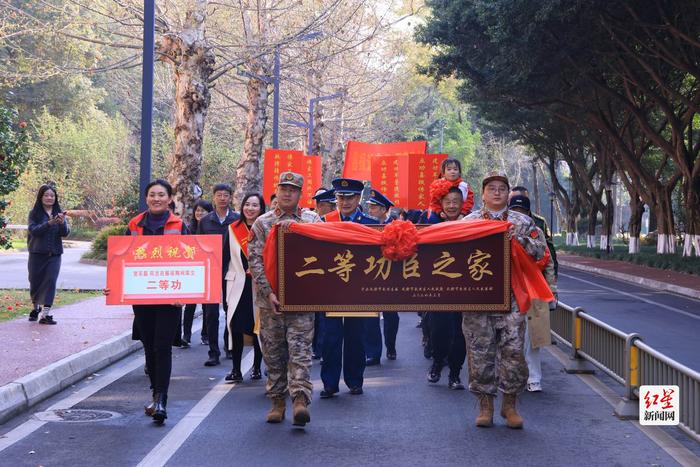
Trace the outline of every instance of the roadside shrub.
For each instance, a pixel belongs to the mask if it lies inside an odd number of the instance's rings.
[[[585,247],[575,247],[562,245],[557,248],[557,252],[567,253],[587,257],[593,257],[601,259],[617,260],[645,266],[697,275],[700,275],[700,258],[696,257],[684,257],[679,254],[671,254],[663,255],[657,254],[655,246],[642,246],[640,253],[631,255],[625,250],[619,249],[608,254],[604,250],[594,249],[589,249]]]
[[[102,229],[98,232],[92,243],[91,248],[83,257],[88,259],[105,260],[107,259],[107,244],[109,236],[116,235],[123,235],[127,227],[125,224],[113,224]]]

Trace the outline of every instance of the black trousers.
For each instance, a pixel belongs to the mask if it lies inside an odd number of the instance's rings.
[[[218,340],[219,332],[219,328],[220,304],[203,304],[203,312],[205,316],[206,332],[209,342],[209,356],[218,358],[221,354]],[[226,326],[224,326],[224,348],[228,350],[228,330]],[[226,312],[228,307],[224,303],[224,311]]]
[[[399,312],[383,312],[384,324],[384,340],[387,351],[396,351],[396,339],[399,327]]]
[[[61,263],[61,255],[53,255],[37,253],[30,253],[28,261],[28,276],[30,284],[30,294],[31,300],[34,305],[43,305],[48,307],[52,307],[55,296],[57,279],[60,271]]]
[[[232,350],[233,370],[241,370],[241,362],[244,345],[244,333],[232,332],[230,336],[232,344]],[[260,369],[263,356],[259,342],[258,335],[253,336],[254,357],[254,361],[253,365],[255,369]]]
[[[178,331],[178,325],[181,308],[169,305],[134,305],[134,324],[139,337],[144,347],[145,356],[150,378],[151,388],[157,392],[167,394],[172,368],[172,344]]]
[[[181,334],[183,338],[189,342],[191,342],[192,327],[197,304],[187,304],[184,309],[182,325],[182,330]],[[206,321],[203,313],[203,323],[202,328],[200,333],[201,337],[206,337]]]
[[[461,323],[462,318],[461,313],[455,312],[432,312],[429,317],[430,337],[430,341],[432,348],[433,361],[435,365],[444,366],[446,360],[451,371],[460,371],[466,359],[466,344],[462,330]]]

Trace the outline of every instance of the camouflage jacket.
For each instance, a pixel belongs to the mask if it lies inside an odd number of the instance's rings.
[[[488,210],[482,208],[465,217],[463,221],[479,219],[500,220],[506,220],[515,226],[515,238],[524,248],[528,254],[538,261],[544,256],[546,245],[545,237],[538,231],[533,219],[526,215],[511,210],[507,210],[497,219],[493,219]]]
[[[273,225],[274,225],[286,220],[290,220],[295,222],[308,223],[321,222],[321,219],[316,212],[312,211],[298,209],[293,215],[278,209],[270,211],[262,215],[256,220],[251,228],[250,239],[248,246],[248,254],[249,266],[254,282],[257,295],[257,306],[264,308],[269,308],[268,301],[268,297],[272,290],[265,272],[263,257],[263,252],[267,238]]]

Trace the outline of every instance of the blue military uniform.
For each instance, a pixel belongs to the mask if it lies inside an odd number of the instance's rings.
[[[365,366],[365,350],[363,338],[366,318],[354,318],[328,317],[323,313],[322,324],[323,339],[322,346],[322,357],[321,378],[325,389],[321,393],[322,398],[330,397],[339,391],[340,374],[342,369],[344,382],[350,389],[352,394],[362,394],[362,390]],[[361,181],[349,179],[337,179],[332,182],[335,193],[339,196],[349,196],[360,195],[364,187]],[[324,217],[323,221],[331,221],[331,217],[342,222],[354,222],[366,225],[375,225],[379,224],[378,220],[365,214],[359,208],[349,216],[344,216],[336,211]]]
[[[376,365],[380,363],[382,352],[382,337],[379,317],[374,318],[366,318],[364,339],[366,355],[366,365]],[[396,337],[398,332],[399,320],[398,312],[383,312],[384,322],[384,340],[387,350],[387,358],[392,359],[396,359]],[[377,190],[372,190],[370,194],[370,198],[366,203],[382,206],[388,210],[395,205],[385,196]],[[393,218],[389,217],[381,223],[386,224],[392,222]]]

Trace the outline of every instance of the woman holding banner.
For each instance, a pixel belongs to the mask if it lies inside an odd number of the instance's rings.
[[[250,380],[258,380],[262,378],[261,369],[262,353],[255,330],[255,311],[252,278],[248,265],[248,240],[251,226],[259,216],[265,212],[265,205],[263,197],[257,193],[250,193],[243,198],[240,211],[241,215],[239,220],[229,225],[224,240],[223,257],[222,261],[223,271],[225,298],[229,310],[235,310],[227,315],[227,324],[230,337],[229,342],[229,349],[232,353],[233,369],[224,379],[232,383],[241,383],[243,379],[241,368],[241,361],[244,344],[244,335],[252,336],[254,351],[253,367]]]
[[[143,345],[152,394],[152,402],[144,407],[146,415],[152,416],[156,424],[162,424],[167,417],[166,407],[168,391],[172,367],[172,350],[171,345],[177,335],[182,305],[176,303],[171,305],[134,305],[134,327]],[[145,190],[147,209],[130,220],[125,235],[184,235],[190,233],[185,223],[167,208],[172,201],[172,187],[166,180],[158,179],[149,183]],[[110,293],[110,289],[104,289],[105,296]]]

